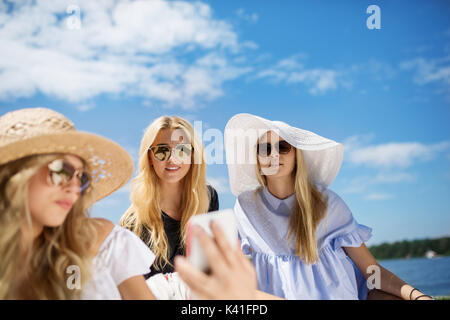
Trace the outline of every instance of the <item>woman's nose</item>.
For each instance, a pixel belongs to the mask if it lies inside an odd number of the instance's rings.
[[[175,154],[175,149],[172,149],[168,160],[168,163],[179,164],[181,163],[181,160],[179,159],[178,158]]]

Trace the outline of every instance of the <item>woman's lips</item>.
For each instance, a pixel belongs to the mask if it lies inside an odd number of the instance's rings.
[[[73,204],[74,203],[69,200],[60,200],[56,201],[57,204],[63,208],[67,210],[69,210],[72,206]]]
[[[278,163],[272,163],[268,166],[271,167],[276,167],[281,166],[284,164]]]
[[[177,167],[173,166],[175,167],[166,167],[165,170],[169,172],[174,172],[178,171],[181,167]]]

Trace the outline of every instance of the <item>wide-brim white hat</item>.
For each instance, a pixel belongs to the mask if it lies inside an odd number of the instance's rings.
[[[127,151],[113,141],[91,133],[77,131],[71,121],[59,113],[47,108],[30,108],[8,112],[0,117],[0,165],[25,157],[33,155],[59,153],[76,155],[83,159],[88,165],[91,170],[91,185],[94,193],[93,202],[97,201],[107,196],[127,183],[133,173],[134,168],[132,159]]]
[[[342,144],[318,135],[312,132],[294,127],[280,121],[271,121],[254,115],[242,113],[234,116],[229,120],[225,128],[225,145],[231,192],[236,196],[246,191],[253,190],[261,186],[257,178],[255,167],[256,161],[256,145],[260,137],[268,131],[274,131],[281,137],[294,147],[302,150],[303,155],[307,168],[310,182],[321,186],[328,187],[336,177],[340,169],[343,158],[344,148]]]

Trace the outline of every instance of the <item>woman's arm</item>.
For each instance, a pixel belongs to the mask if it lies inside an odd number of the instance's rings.
[[[345,252],[349,256],[366,279],[374,274],[374,270],[370,267],[375,266],[375,270],[379,270],[380,281],[380,288],[376,288],[378,289],[406,300],[414,300],[418,297],[424,295],[424,294],[416,289],[413,291],[414,288],[380,265],[378,263],[367,248],[364,243],[359,247],[344,247]],[[432,298],[425,296],[418,299],[429,300]]]
[[[127,300],[155,300],[155,297],[149,288],[147,284],[143,275],[139,275],[127,279],[118,285],[118,289],[121,295],[122,299]]]
[[[277,296],[272,295],[262,291],[258,290],[256,292],[256,300],[284,300],[284,299]]]

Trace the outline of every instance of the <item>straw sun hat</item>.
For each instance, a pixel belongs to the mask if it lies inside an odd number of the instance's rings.
[[[61,114],[52,110],[44,108],[32,108],[13,111],[0,116],[0,165],[28,156],[40,154],[62,153],[76,155],[83,159],[89,166],[91,170],[91,184],[93,188],[95,201],[102,199],[121,187],[130,179],[133,173],[133,162],[130,156],[122,147],[108,139],[89,133],[77,131],[72,122]]]
[[[253,190],[260,187],[255,170],[256,158],[256,145],[259,138],[267,131],[274,131],[282,138],[294,147],[302,150],[310,181],[315,184],[328,187],[338,174],[343,158],[343,154],[344,150],[343,145],[334,141],[320,136],[312,132],[293,127],[281,121],[271,121],[254,115],[241,113],[234,116],[228,121],[225,130],[225,144],[231,191],[236,197],[246,191]],[[248,155],[247,161],[240,161],[239,158],[243,151]]]

